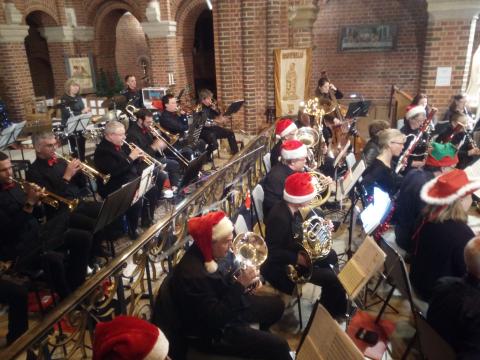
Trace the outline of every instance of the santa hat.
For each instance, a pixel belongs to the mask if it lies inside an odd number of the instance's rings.
[[[152,103],[152,107],[158,110],[162,110],[164,109],[163,102],[160,100],[153,100]]]
[[[297,140],[287,140],[282,144],[281,151],[281,155],[282,159],[286,160],[306,158],[307,156],[307,147],[301,142]]]
[[[451,167],[455,166],[458,162],[457,149],[453,144],[449,143],[444,144],[433,142],[431,144],[432,148],[431,152],[427,156],[425,165],[429,166],[438,167]]]
[[[427,182],[422,188],[420,193],[421,197],[427,204],[440,205],[448,205],[461,198],[479,189],[480,189],[480,178],[469,178],[465,170],[456,169],[443,174]]]
[[[295,173],[287,177],[285,184],[283,195],[284,200],[290,203],[296,204],[300,204],[308,202],[316,196],[317,192],[312,182],[311,174],[305,173]]]
[[[232,233],[234,228],[232,223],[223,211],[218,211],[214,212],[211,212],[203,216],[195,217],[188,220],[188,231],[194,240],[194,242],[203,254],[206,270],[210,273],[214,273],[218,267],[217,263],[214,261],[212,253],[212,243],[226,237]]]
[[[426,112],[425,107],[418,105],[411,105],[406,108],[406,112],[405,117],[406,119],[410,119],[420,114],[422,114],[426,116]]]
[[[118,316],[114,320],[107,322],[100,322],[96,326],[93,348],[93,360],[151,360],[155,359],[162,360],[166,358],[169,348],[169,343],[167,339],[160,329],[154,325],[144,320],[130,316]]]
[[[286,136],[290,133],[297,130],[298,129],[294,122],[290,119],[282,119],[277,122],[275,132],[276,136],[278,139],[282,138]]]

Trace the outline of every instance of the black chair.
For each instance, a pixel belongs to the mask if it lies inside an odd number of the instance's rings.
[[[451,346],[432,328],[423,315],[418,312],[415,314],[416,330],[417,328],[416,336],[420,344],[420,348],[424,359],[433,360],[454,360],[456,356],[455,352]]]

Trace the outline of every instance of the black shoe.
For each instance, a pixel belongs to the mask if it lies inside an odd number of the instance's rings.
[[[128,231],[128,235],[131,240],[136,240],[139,236],[140,235],[137,229],[133,230],[132,231],[129,227]]]

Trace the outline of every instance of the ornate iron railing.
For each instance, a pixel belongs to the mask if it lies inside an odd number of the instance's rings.
[[[98,272],[88,279],[82,286],[47,313],[40,322],[15,342],[0,353],[0,359],[13,359],[28,351],[34,351],[39,359],[62,358],[90,358],[93,332],[97,321],[110,318],[113,313],[139,316],[149,319],[156,292],[162,280],[161,271],[169,271],[180,258],[188,244],[186,226],[188,218],[212,208],[220,208],[231,215],[240,207],[248,190],[252,188],[265,173],[263,157],[270,148],[272,129],[270,128],[259,135],[253,140],[223,168],[215,173],[191,195],[181,203],[171,209],[171,213],[148,229],[134,242],[120,253]],[[133,264],[131,272],[126,273],[128,263]]]

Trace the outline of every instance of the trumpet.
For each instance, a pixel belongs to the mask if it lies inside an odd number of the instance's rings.
[[[161,133],[162,130],[159,131],[156,127],[150,125],[149,129],[154,137],[162,141],[166,144],[168,149],[172,152],[174,156],[176,156],[179,160],[181,162],[186,166],[188,167],[189,163],[188,159],[176,149],[173,145],[173,143],[169,143]]]
[[[129,147],[131,151],[132,151],[137,148],[141,150],[142,152],[142,161],[148,166],[154,165],[158,166],[162,169],[164,168],[164,164],[163,164],[152,156],[145,152],[135,144],[131,143],[126,142],[128,141],[123,140],[123,143]]]
[[[78,206],[79,200],[77,199],[70,200],[63,197],[55,194],[41,187],[34,183],[28,182],[22,179],[18,180],[11,177],[9,178],[16,183],[25,191],[25,187],[26,185],[35,187],[40,189],[41,193],[40,200],[43,203],[56,209],[58,209],[60,202],[65,204],[71,212]]]
[[[94,181],[97,177],[98,178],[102,179],[103,184],[106,184],[110,179],[110,174],[105,175],[101,173],[97,170],[90,166],[86,164],[81,162],[80,165],[80,171],[90,179]],[[64,159],[67,163],[71,163],[72,159],[71,157],[66,157],[61,154],[56,152],[57,153],[55,153],[58,158]]]

